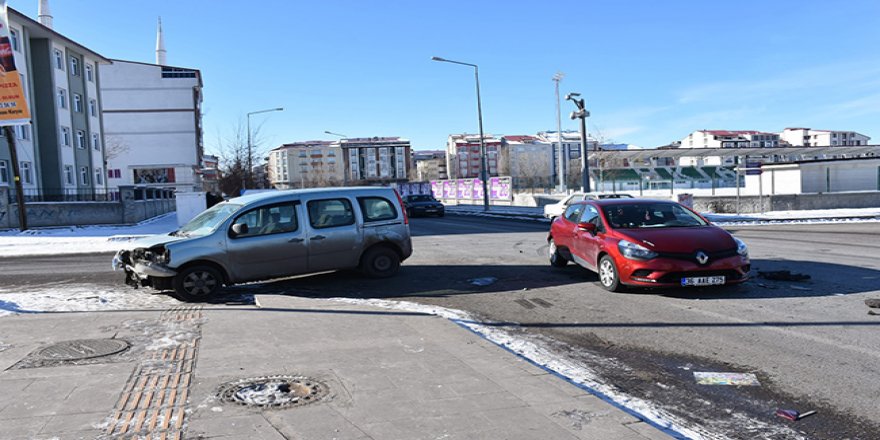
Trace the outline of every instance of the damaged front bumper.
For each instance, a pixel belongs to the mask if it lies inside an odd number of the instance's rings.
[[[123,270],[126,276],[125,283],[136,288],[143,286],[148,286],[160,289],[167,289],[170,284],[171,278],[175,276],[178,272],[160,263],[152,260],[156,254],[154,251],[142,249],[135,249],[133,250],[121,250],[116,253],[112,260],[112,266],[113,270]]]

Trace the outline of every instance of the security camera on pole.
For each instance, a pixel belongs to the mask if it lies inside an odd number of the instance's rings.
[[[578,109],[570,114],[570,119],[580,119],[581,145],[582,183],[582,192],[590,192],[590,185],[588,164],[587,155],[588,150],[587,143],[586,117],[590,117],[590,112],[585,109],[585,100],[582,98],[578,99],[581,94],[572,92],[566,95],[565,99],[574,102]]]

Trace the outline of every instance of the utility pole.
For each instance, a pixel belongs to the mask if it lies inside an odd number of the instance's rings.
[[[557,164],[558,170],[559,190],[564,193],[566,192],[563,150],[561,124],[561,107],[559,91],[559,84],[564,77],[564,73],[558,72],[554,75],[553,80],[555,83],[555,91],[557,102],[557,128],[558,150],[558,159]]]
[[[14,131],[11,126],[3,126],[3,133],[6,138],[11,158],[14,183],[15,187],[19,221],[19,229],[23,231],[28,229],[26,210],[23,192],[23,188],[20,176],[19,161],[18,163],[16,144]]]

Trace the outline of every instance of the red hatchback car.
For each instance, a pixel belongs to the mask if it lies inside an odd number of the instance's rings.
[[[550,264],[557,267],[563,267],[570,261],[598,273],[601,285],[607,290],[620,291],[626,286],[653,287],[705,286],[741,283],[749,278],[750,263],[746,244],[683,205],[670,201],[639,199],[607,199],[577,203],[568,207],[564,213],[553,221],[548,239]]]

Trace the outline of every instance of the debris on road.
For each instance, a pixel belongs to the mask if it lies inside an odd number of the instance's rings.
[[[787,270],[780,270],[778,271],[758,271],[759,276],[764,279],[782,281],[803,281],[811,279],[810,275],[797,273],[793,273]]]
[[[698,384],[703,385],[724,385],[747,386],[760,386],[760,383],[755,375],[751,373],[739,373],[717,372],[693,372],[694,376]]]
[[[804,287],[792,285],[790,286],[788,286],[792,289],[806,291],[811,291],[812,289]]]
[[[818,412],[814,410],[808,411],[804,413],[800,413],[796,410],[780,409],[776,409],[776,415],[778,416],[792,421],[796,421],[817,413]]]
[[[867,299],[864,301],[867,306],[871,308],[880,308],[880,299]]]
[[[469,280],[468,280],[470,284],[483,287],[488,286],[495,283],[498,279],[494,277],[484,277],[482,278],[477,278]]]
[[[868,312],[869,315],[873,315],[880,316],[880,311],[870,310]]]

